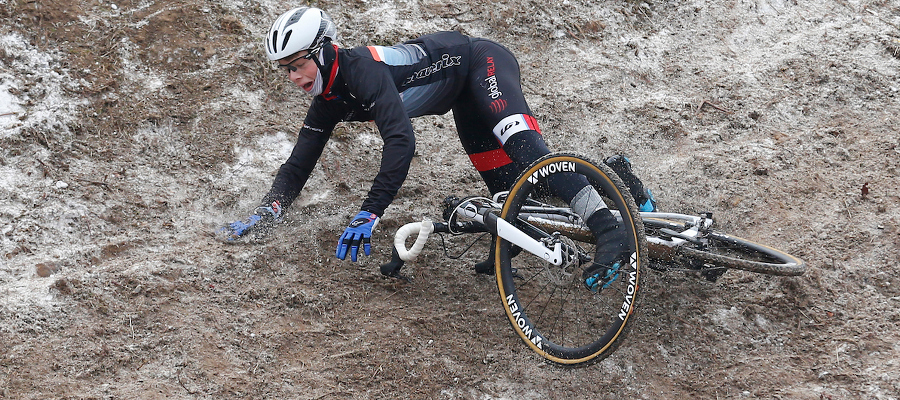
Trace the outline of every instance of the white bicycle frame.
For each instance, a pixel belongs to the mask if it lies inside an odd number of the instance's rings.
[[[676,247],[688,241],[694,241],[698,238],[712,226],[714,221],[709,214],[703,216],[699,216],[673,213],[651,212],[639,212],[643,221],[653,220],[672,221],[681,221],[687,229],[678,232],[672,231],[668,232],[671,238],[667,239],[656,236],[646,236],[648,243],[657,244],[669,247]]]
[[[555,243],[551,249],[545,242],[533,238],[506,221],[489,212],[491,208],[487,207],[479,208],[470,202],[456,209],[460,215],[469,218],[491,229],[496,227],[492,233],[557,266],[563,263],[561,243]],[[642,220],[679,221],[688,229],[668,232],[670,237],[647,236],[647,242],[672,248],[689,241],[694,241],[713,225],[713,220],[709,215],[699,216],[674,213],[652,212],[640,212]],[[412,261],[421,253],[429,236],[434,230],[434,223],[426,219],[421,222],[409,223],[398,229],[394,239],[394,246],[403,261]],[[540,217],[544,222],[564,224],[573,222],[572,217],[559,214],[546,214],[546,217]],[[406,249],[406,240],[414,234],[418,234],[412,248]],[[544,214],[536,207],[525,212],[537,214]],[[621,220],[618,210],[611,210],[617,219]],[[499,204],[494,203],[493,206],[499,208]],[[528,221],[535,217],[527,216]]]
[[[479,207],[471,202],[467,202],[462,206],[457,208],[458,214],[462,216],[473,220],[487,227],[491,233],[510,242],[556,266],[562,265],[564,260],[562,246],[559,242],[553,244],[552,248],[542,241],[536,240],[520,230],[513,225],[491,213],[492,207]],[[420,254],[428,237],[434,231],[434,224],[426,219],[421,222],[409,223],[400,228],[395,235],[394,244],[398,254],[403,261],[412,261]],[[407,238],[414,234],[418,234],[413,246],[407,250],[406,245]]]

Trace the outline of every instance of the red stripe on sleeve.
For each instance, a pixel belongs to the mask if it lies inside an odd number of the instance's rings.
[[[379,62],[383,61],[378,54],[377,50],[372,46],[367,46],[374,60]]]

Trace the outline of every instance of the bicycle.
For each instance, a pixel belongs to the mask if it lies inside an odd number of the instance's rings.
[[[710,280],[715,280],[729,268],[774,275],[802,275],[806,264],[800,259],[773,248],[714,230],[712,214],[691,215],[656,212],[639,212],[627,189],[617,175],[606,166],[572,153],[552,153],[536,161],[522,172],[510,190],[491,197],[447,198],[442,215],[444,222],[423,221],[406,224],[396,231],[391,262],[380,266],[383,275],[409,280],[399,272],[403,265],[419,256],[431,233],[463,234],[468,233],[489,233],[498,238],[493,243],[494,267],[500,297],[510,324],[528,347],[552,363],[573,366],[586,365],[606,358],[621,344],[633,320],[641,287],[641,276],[645,265],[657,270],[696,270]],[[567,204],[549,194],[545,183],[548,176],[559,173],[581,174],[591,183],[627,232],[622,265],[615,280],[598,292],[589,291],[582,279],[581,269],[589,263],[597,240]],[[406,240],[413,235],[418,235],[410,249],[406,249]]]

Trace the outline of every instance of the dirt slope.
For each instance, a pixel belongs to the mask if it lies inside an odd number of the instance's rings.
[[[337,19],[340,45],[390,44],[436,30],[453,29],[503,42],[520,57],[526,94],[551,147],[593,156],[627,153],[666,211],[712,211],[727,230],[788,250],[809,262],[808,274],[792,279],[731,271],[714,284],[684,273],[647,273],[638,321],[624,346],[603,362],[578,370],[545,364],[519,342],[505,320],[492,279],[474,275],[469,266],[485,256],[486,242],[459,260],[447,259],[435,241],[408,271],[415,279],[407,285],[380,277],[377,266],[388,259],[394,229],[423,216],[438,217],[440,200],[447,194],[482,194],[483,186],[458,144],[450,116],[416,119],[417,153],[411,174],[374,238],[375,254],[357,265],[333,258],[333,244],[360,203],[379,164],[380,137],[372,124],[342,124],[303,194],[276,233],[264,241],[227,246],[214,241],[210,232],[220,223],[243,216],[258,201],[291,148],[309,100],[266,61],[259,40],[271,20],[290,5],[266,0],[196,1],[0,0],[0,323],[0,399],[75,398],[470,398],[474,399],[667,398],[900,399],[900,177],[900,5],[890,1],[830,1],[776,0],[661,2],[564,0],[547,2],[329,1],[316,3]],[[455,238],[453,253],[467,243]]]

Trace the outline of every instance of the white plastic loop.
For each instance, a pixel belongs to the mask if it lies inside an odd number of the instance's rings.
[[[420,254],[423,249],[428,237],[434,230],[434,225],[430,220],[426,219],[421,222],[410,223],[403,226],[395,233],[394,245],[400,258],[404,261],[412,261]],[[406,239],[413,234],[419,234],[410,250],[406,248]]]

